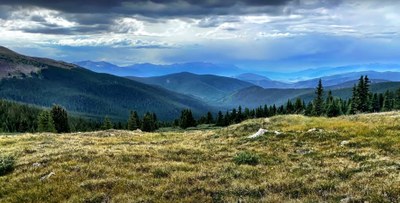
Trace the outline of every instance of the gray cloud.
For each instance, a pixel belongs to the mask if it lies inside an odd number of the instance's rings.
[[[202,1],[194,0],[117,0],[109,1],[111,0],[60,0],[56,1],[40,0],[2,0],[1,5],[19,6],[23,6],[27,7],[32,6],[46,8],[69,13],[101,13],[110,12],[130,14],[150,15],[155,16],[161,16],[165,15],[170,16],[186,14],[187,15],[194,14],[192,15],[210,14],[216,12],[219,14],[225,14],[229,13],[229,8],[239,5],[244,7],[249,6],[279,6],[284,5],[294,0],[206,0]]]

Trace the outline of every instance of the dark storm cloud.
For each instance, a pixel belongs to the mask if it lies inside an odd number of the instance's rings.
[[[206,0],[202,1],[196,0],[135,0],[133,1],[121,0],[60,0],[56,1],[40,0],[2,0],[0,5],[23,6],[28,7],[30,6],[46,8],[68,13],[113,13],[135,15],[133,14],[156,16],[194,15],[219,14],[226,14],[240,10],[240,8],[236,8],[232,10],[229,8],[236,7],[261,6],[277,6],[284,5],[294,0]]]
[[[58,11],[58,16],[76,24],[73,28],[68,29],[49,24],[43,16],[31,16],[30,20],[42,25],[38,27],[20,28],[22,31],[30,33],[61,34],[69,35],[78,34],[89,34],[107,32],[112,32],[112,26],[117,18],[128,17],[133,17],[137,19],[151,23],[159,23],[171,18],[178,18],[182,20],[188,20],[199,19],[197,26],[205,28],[212,27],[216,27],[226,22],[239,22],[238,15],[257,14],[280,15],[287,15],[291,14],[290,6],[300,6],[309,0],[168,0],[80,0],[56,0],[52,1],[46,0],[1,0],[0,7],[0,19],[12,19],[17,17],[12,15],[12,11],[19,10],[34,10],[40,8],[50,9]],[[324,6],[328,7],[340,4],[343,0],[319,0],[312,4],[306,4],[306,7]]]
[[[26,33],[39,33],[43,34],[64,35],[76,35],[89,33],[92,34],[101,33],[104,31],[109,29],[109,25],[102,25],[90,27],[81,26],[72,28],[65,28],[57,27],[59,26],[53,24],[43,23],[42,26],[44,27],[34,28],[20,28],[19,31],[22,31]]]

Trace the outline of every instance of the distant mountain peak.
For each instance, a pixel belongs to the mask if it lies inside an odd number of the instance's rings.
[[[248,80],[257,81],[264,80],[271,81],[271,79],[267,77],[260,75],[252,73],[242,73],[244,74],[237,75],[236,78],[243,80]]]

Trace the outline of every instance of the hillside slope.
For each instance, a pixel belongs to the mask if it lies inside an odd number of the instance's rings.
[[[23,66],[27,65],[34,68],[38,67],[35,73],[22,74],[18,77],[5,77],[0,82],[0,98],[3,98],[16,101],[43,106],[50,106],[56,103],[66,107],[68,111],[78,112],[87,116],[102,117],[106,115],[119,119],[126,119],[130,110],[137,110],[141,115],[148,111],[156,112],[160,119],[173,119],[179,116],[182,109],[187,108],[191,108],[196,113],[201,115],[212,108],[193,98],[157,87],[151,86],[124,78],[106,74],[99,74],[73,65],[69,65],[65,63],[60,63],[47,59],[39,59],[29,57],[29,61],[18,59],[26,57],[13,52],[9,52],[1,55],[0,62],[3,66],[14,71],[15,64]],[[53,63],[42,63],[50,60]]]
[[[3,156],[15,156],[15,170],[0,177],[0,202],[129,202],[133,200],[148,202],[390,202],[400,201],[399,165],[400,161],[399,113],[386,113],[329,118],[311,118],[295,115],[274,117],[267,119],[248,120],[240,124],[221,129],[206,131],[169,132],[155,133],[141,133],[125,131],[103,131],[90,133],[62,134],[25,134],[17,136],[0,136],[0,144]],[[281,134],[269,133],[255,139],[246,138],[260,128],[281,132]]]
[[[291,89],[266,89],[256,86],[251,87],[242,89],[220,100],[220,105],[223,106],[235,107],[239,106],[252,108],[257,107],[264,104],[271,105],[275,104],[277,105],[281,105],[285,103],[289,100],[295,100],[297,97],[307,102],[311,101],[315,96],[315,88]],[[400,82],[383,82],[370,84],[370,89],[372,93],[383,93],[388,90],[390,91],[394,91],[400,88]],[[335,86],[331,87],[325,87],[325,94],[331,89],[333,96],[338,97],[344,99],[349,99],[352,95],[352,88],[342,88],[339,86]]]
[[[148,84],[155,85],[180,93],[194,96],[203,100],[207,102],[213,102],[226,96],[238,90],[248,87],[253,86],[251,83],[246,82],[233,78],[219,76],[213,75],[199,75],[186,72],[181,72],[183,73],[179,73],[156,77],[143,78],[137,77],[127,77],[127,78],[140,82]]]

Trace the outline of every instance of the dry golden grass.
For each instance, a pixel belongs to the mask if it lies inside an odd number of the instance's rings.
[[[334,118],[311,118],[295,115],[251,120],[222,129],[180,132],[138,133],[126,131],[106,131],[87,133],[63,134],[40,134],[6,135],[0,136],[0,156],[14,156],[16,160],[15,171],[0,177],[0,202],[243,202],[351,202],[400,202],[400,114],[395,112],[384,114],[372,114]],[[255,155],[259,159],[256,165],[236,164],[234,160],[240,151]],[[268,133],[256,139],[246,139],[247,136],[257,131],[261,127],[283,134]]]

